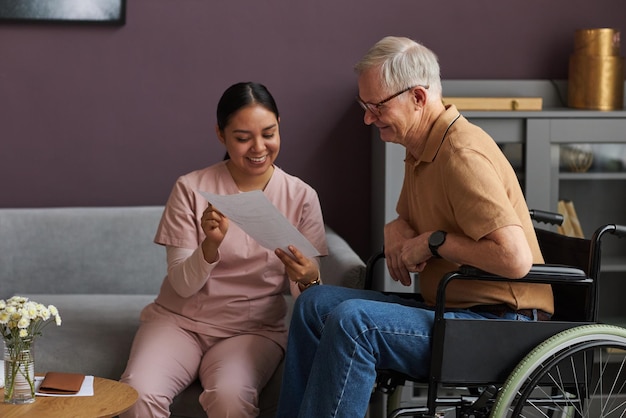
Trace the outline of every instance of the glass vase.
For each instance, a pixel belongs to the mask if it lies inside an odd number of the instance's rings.
[[[34,348],[32,340],[21,340],[16,342],[5,341],[4,356],[4,402],[14,404],[27,404],[35,401]]]

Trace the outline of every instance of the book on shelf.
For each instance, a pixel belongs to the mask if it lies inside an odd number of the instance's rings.
[[[557,232],[567,236],[580,238],[584,238],[584,234],[572,200],[559,200],[557,210],[564,218],[562,225],[557,227]]]

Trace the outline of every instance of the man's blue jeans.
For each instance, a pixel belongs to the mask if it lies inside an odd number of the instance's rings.
[[[296,301],[290,327],[287,352],[277,418],[358,418],[366,415],[372,389],[375,383],[377,369],[396,370],[417,378],[427,378],[430,358],[431,332],[435,312],[417,301],[373,291],[323,285],[311,288],[302,293]],[[466,310],[446,312],[445,317],[486,319],[490,316]],[[512,313],[501,318],[529,320],[529,318]]]

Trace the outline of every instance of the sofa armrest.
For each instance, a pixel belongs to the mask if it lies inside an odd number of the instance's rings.
[[[320,270],[322,282],[328,285],[334,285],[355,288],[363,288],[364,284],[364,278],[365,264],[363,261],[343,238],[336,233],[332,228],[326,225],[326,235],[329,255],[321,259],[321,263]]]

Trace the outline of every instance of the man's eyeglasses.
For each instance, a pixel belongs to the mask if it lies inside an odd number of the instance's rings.
[[[412,86],[408,88],[402,90],[388,97],[377,103],[372,103],[364,102],[358,95],[356,99],[359,104],[365,111],[369,111],[378,117],[382,115],[381,109],[384,104],[406,92],[411,90],[419,86],[427,89],[430,87],[427,85],[418,85],[416,86]]]

